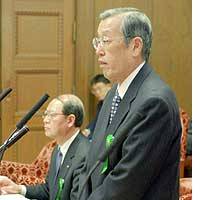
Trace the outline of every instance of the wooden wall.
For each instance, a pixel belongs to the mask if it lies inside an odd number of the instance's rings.
[[[1,102],[2,110],[1,114],[2,120],[2,142],[7,139],[10,134],[15,128],[16,125],[39,99],[45,93],[50,94],[50,99],[64,93],[72,93],[74,85],[74,44],[72,38],[74,19],[74,0],[48,0],[44,1],[36,0],[2,0],[1,3],[2,8],[1,13],[2,18],[1,25],[2,30],[1,35],[1,60],[1,80],[2,88],[11,87],[13,90],[10,96]],[[41,148],[47,143],[48,139],[44,133],[42,118],[42,114],[46,108],[47,104],[46,102],[29,122],[30,132],[14,145],[6,151],[4,159],[9,159],[17,161],[33,161]]]

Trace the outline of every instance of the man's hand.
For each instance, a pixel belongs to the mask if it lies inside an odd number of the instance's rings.
[[[0,194],[20,194],[21,192],[21,186],[16,184],[7,177],[5,176],[0,176]]]

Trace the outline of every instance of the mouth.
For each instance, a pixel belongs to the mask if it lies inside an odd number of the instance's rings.
[[[106,65],[107,63],[101,60],[98,60],[99,65]]]
[[[50,129],[48,127],[44,127],[45,132],[46,131]]]

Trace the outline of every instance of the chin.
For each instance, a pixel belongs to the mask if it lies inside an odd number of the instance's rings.
[[[45,135],[50,138],[53,139],[55,138],[53,134],[48,132],[45,132]]]
[[[109,72],[103,71],[104,76],[109,80],[111,80],[111,77]]]

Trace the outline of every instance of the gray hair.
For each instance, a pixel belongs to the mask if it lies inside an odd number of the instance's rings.
[[[67,116],[68,115],[72,114],[75,115],[75,127],[80,127],[82,125],[84,116],[84,107],[82,102],[77,96],[69,94],[65,94],[67,95],[61,95],[55,99],[59,100],[63,105],[63,109],[62,110],[63,114]]]
[[[128,46],[132,38],[137,37],[137,36],[142,38],[143,44],[142,55],[145,60],[148,61],[151,49],[152,39],[152,28],[150,19],[143,13],[137,9],[135,8],[113,8],[115,9],[111,9],[107,10],[100,14],[99,18],[102,20],[117,15],[122,15],[123,17],[122,23],[121,26],[121,30],[124,36],[124,39],[127,46]]]

